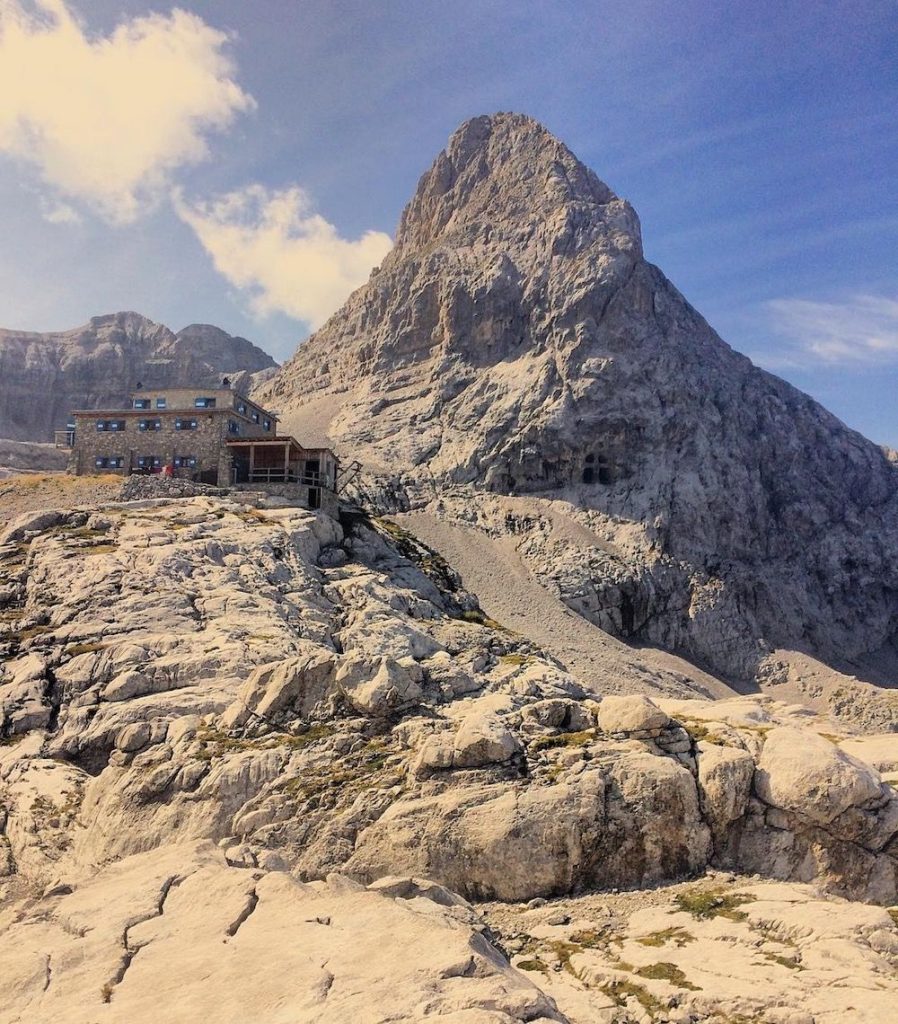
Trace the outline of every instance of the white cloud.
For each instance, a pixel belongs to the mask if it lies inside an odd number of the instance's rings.
[[[36,0],[27,9],[21,0],[0,0],[0,150],[36,166],[45,184],[58,193],[87,202],[113,223],[132,222],[144,206],[159,196],[177,167],[202,161],[208,154],[206,134],[229,127],[238,112],[251,109],[255,102],[235,83],[233,63],[222,51],[229,38],[193,14],[175,8],[170,15],[151,14],[121,23],[108,37],[90,38],[62,0]]]
[[[811,361],[832,364],[875,364],[898,360],[898,300],[875,295],[861,294],[840,302],[819,302],[800,299],[777,299],[765,304],[775,330],[790,342],[789,351],[781,353],[773,359],[780,364],[803,365]]]
[[[61,201],[41,197],[39,201],[43,219],[52,224],[78,224],[82,222],[80,214],[70,205]]]
[[[372,268],[380,263],[393,244],[388,234],[368,230],[357,240],[342,239],[333,225],[314,212],[306,192],[297,187],[273,192],[260,185],[252,185],[205,203],[189,204],[176,192],[174,203],[181,218],[192,227],[220,273],[233,285],[250,293],[252,310],[259,315],[281,312],[318,328],[343,302],[351,292],[366,280]]]

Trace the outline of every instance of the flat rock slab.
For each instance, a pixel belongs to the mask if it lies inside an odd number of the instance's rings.
[[[216,1024],[354,1022],[437,1019],[467,1024],[508,1024],[519,1021],[566,1021],[528,976],[515,970],[470,924],[470,910],[463,905],[445,907],[424,896],[428,883],[413,884],[409,900],[369,890],[337,875],[329,883],[301,884],[285,873],[229,867],[212,843],[168,847],[125,859],[77,890],[23,909],[16,905],[0,915],[0,970],[4,991],[0,1020],[7,1024],[99,1024],[105,1022],[188,1024],[214,1020]]]

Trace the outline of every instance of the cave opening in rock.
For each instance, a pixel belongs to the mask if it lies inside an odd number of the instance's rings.
[[[621,599],[620,609],[622,630],[623,635],[628,636],[633,633],[635,624],[635,609],[632,600],[628,595],[624,594]]]
[[[588,466],[584,468],[582,475],[582,482],[585,484],[590,484],[594,483],[595,477],[594,467]]]

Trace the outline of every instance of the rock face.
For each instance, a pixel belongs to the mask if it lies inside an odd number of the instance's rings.
[[[322,434],[368,469],[361,488],[381,507],[422,509],[494,536],[513,536],[531,571],[578,612],[610,632],[686,652],[730,677],[753,678],[772,649],[799,646],[831,661],[861,659],[893,639],[898,611],[898,469],[885,452],[847,428],[811,399],[730,349],[643,253],[638,218],[632,210],[541,126],[521,115],[501,114],[464,123],[422,179],[400,222],[394,250],[347,303],[257,395],[283,412],[286,425],[303,436]]]
[[[52,441],[54,429],[65,427],[72,409],[119,405],[138,382],[155,386],[167,386],[188,381],[200,384],[219,381],[222,374],[256,373],[276,366],[271,358],[244,338],[234,337],[211,325],[192,325],[176,333],[135,313],[126,312],[92,318],[87,325],[68,331],[42,334],[0,330],[0,436],[16,440]]]
[[[0,834],[6,871],[41,885],[90,877],[97,866],[170,843],[207,839],[222,843],[230,860],[252,866],[276,863],[311,881],[338,870],[368,885],[390,874],[428,878],[469,898],[523,900],[601,888],[632,888],[699,873],[713,863],[783,879],[818,882],[837,893],[889,903],[898,898],[898,797],[878,772],[827,738],[833,722],[765,697],[716,702],[694,699],[702,685],[680,673],[678,697],[602,695],[601,687],[567,673],[526,640],[486,621],[445,564],[390,525],[357,519],[343,526],[326,516],[254,499],[204,494],[115,502],[91,509],[26,512],[0,533]],[[616,671],[642,679],[638,651]]]

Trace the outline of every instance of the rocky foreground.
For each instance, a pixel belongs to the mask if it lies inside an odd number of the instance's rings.
[[[707,701],[699,676],[654,669],[634,650],[617,663],[617,679],[570,673],[532,642],[487,618],[449,565],[394,523],[353,513],[342,522],[256,498],[205,494],[105,502],[81,509],[25,512],[0,535],[0,823],[0,974],[16,980],[0,1021],[139,1020],[158,1011],[156,993],[179,978],[166,1020],[416,1021],[434,1015],[465,1022],[650,1020],[701,1021],[885,1021],[893,1004],[898,927],[886,908],[898,902],[898,735],[864,735],[817,713],[760,694]],[[699,878],[668,892],[654,886]]]

